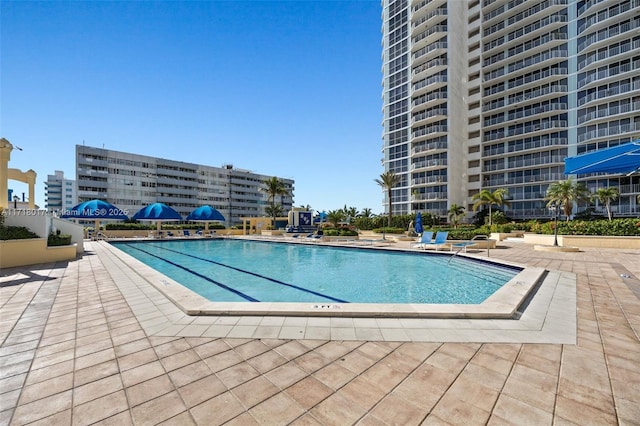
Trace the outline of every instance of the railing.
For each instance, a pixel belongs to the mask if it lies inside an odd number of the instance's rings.
[[[413,90],[416,91],[421,89],[429,85],[436,83],[446,83],[447,81],[447,76],[445,75],[434,75],[432,77],[418,81],[413,86]]]
[[[413,115],[412,118],[412,124],[422,120],[440,115],[445,116],[447,115],[447,109],[445,108],[437,108],[435,109],[430,109]]]
[[[416,107],[436,99],[446,99],[447,97],[447,93],[445,92],[433,92],[435,93],[425,94],[427,95],[422,95],[418,98],[415,99],[412,103],[412,107]]]
[[[640,101],[638,102],[630,103],[591,112],[582,115],[578,115],[578,119],[577,121],[579,125],[583,124],[591,120],[601,118],[608,117],[619,114],[624,114],[624,113],[640,111]]]
[[[428,176],[430,177],[418,178],[412,179],[412,185],[430,184],[433,183],[447,183],[448,181],[446,176]]]
[[[448,143],[446,142],[433,142],[435,143],[430,143],[423,145],[416,146],[416,147],[412,149],[412,155],[418,154],[430,151],[439,150],[444,150],[448,148]]]
[[[436,25],[421,33],[417,36],[413,38],[413,44],[417,43],[425,38],[426,38],[433,34],[440,32],[445,32],[445,34],[448,30],[447,25]]]
[[[612,26],[606,30],[595,33],[585,37],[585,39],[578,43],[577,51],[580,52],[585,49],[591,45],[599,42],[605,40],[607,40],[617,35],[628,32],[636,28],[640,27],[640,19],[637,18],[632,21],[622,23],[618,25]]]
[[[430,68],[438,66],[446,66],[447,64],[447,59],[437,58],[426,63],[421,65],[413,70],[412,73],[414,76]]]
[[[627,40],[622,42],[616,46],[610,47],[605,51],[601,50],[588,54],[587,58],[582,61],[578,63],[578,70],[581,70],[589,65],[594,62],[604,60],[614,56],[628,52],[632,50],[640,49],[640,39],[635,41]]]
[[[592,16],[584,21],[578,28],[578,35],[584,31],[593,25],[601,22],[604,20],[617,16],[630,10],[634,8],[640,7],[640,0],[633,0],[628,3],[623,3],[619,4],[615,7],[609,9],[605,9]]]
[[[604,98],[638,90],[640,90],[640,80],[629,83],[625,83],[613,88],[599,90],[591,93],[590,94],[578,99],[578,105],[579,107],[589,102],[597,99]]]
[[[612,126],[608,128],[603,129],[599,129],[591,131],[578,135],[577,141],[580,143],[592,139],[613,136],[625,133],[633,132],[639,130],[640,130],[640,123],[632,123],[616,126]]]
[[[446,133],[448,129],[446,125],[436,125],[432,126],[429,126],[425,128],[417,129],[413,131],[413,137],[415,138],[426,135],[436,133]]]
[[[513,63],[509,64],[508,69],[509,72],[513,72],[548,60],[554,58],[568,58],[568,50],[550,50],[524,59],[520,61]]]
[[[448,13],[446,8],[440,8],[434,10],[430,12],[420,19],[412,24],[412,29],[414,29],[423,23],[436,16],[446,16]]]
[[[619,74],[634,71],[640,68],[640,60],[636,60],[631,63],[622,64],[603,70],[598,71],[596,70],[590,72],[583,78],[578,81],[578,89],[594,81],[604,79],[615,76]]]
[[[555,163],[564,163],[565,156],[545,156],[541,157],[533,158],[529,159],[517,160],[508,159],[508,167],[513,168],[533,166],[537,165]]]
[[[541,148],[551,146],[557,146],[568,145],[568,138],[550,138],[548,139],[542,139],[521,144],[508,144],[507,150],[509,153],[522,151],[525,150]]]
[[[424,168],[443,166],[447,166],[447,160],[445,159],[439,159],[437,160],[433,160],[418,162],[412,164],[412,170],[414,170]]]
[[[447,49],[447,42],[436,42],[424,47],[420,49],[413,54],[413,60],[416,60],[423,56],[424,56],[435,50],[442,49]]]

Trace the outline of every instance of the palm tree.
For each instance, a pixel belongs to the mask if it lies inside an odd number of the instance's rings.
[[[369,208],[363,208],[362,211],[359,212],[357,216],[359,217],[366,218],[371,218],[373,215],[372,210]]]
[[[547,206],[552,207],[556,206],[562,208],[568,222],[575,203],[588,200],[589,198],[589,192],[585,186],[581,183],[577,183],[570,178],[565,181],[560,181],[549,185],[545,199],[548,201]]]
[[[456,229],[458,225],[460,220],[465,216],[465,207],[461,206],[459,206],[456,204],[452,204],[448,211],[448,215],[449,219]]]
[[[338,224],[345,219],[345,215],[343,210],[339,209],[341,210],[333,210],[328,212],[327,215],[327,221],[332,224],[334,228],[336,228],[340,225]]]
[[[473,211],[477,211],[480,206],[487,205],[489,206],[489,226],[493,225],[492,224],[492,206],[496,205],[499,207],[505,206],[509,206],[510,202],[505,198],[509,195],[507,189],[501,188],[492,192],[486,189],[483,190],[476,194],[472,197],[472,201],[476,201],[473,205]]]
[[[379,179],[374,179],[375,182],[383,188],[387,190],[388,206],[388,227],[391,227],[392,222],[392,189],[396,186],[401,182],[401,176],[397,175],[392,171],[388,171],[382,174],[381,174]]]
[[[593,198],[598,200],[600,203],[605,205],[607,212],[609,221],[613,220],[610,207],[611,201],[617,200],[619,196],[619,192],[618,188],[614,187],[610,187],[604,188],[598,188],[594,194]]]
[[[348,207],[345,205],[343,209],[346,219],[349,223],[357,216],[357,208],[355,207]]]
[[[276,177],[272,177],[264,181],[265,187],[261,189],[268,195],[269,208],[264,211],[271,215],[273,221],[272,225],[275,229],[276,219],[278,214],[282,214],[282,209],[277,209],[275,201],[276,195],[281,197],[290,195],[283,181]]]

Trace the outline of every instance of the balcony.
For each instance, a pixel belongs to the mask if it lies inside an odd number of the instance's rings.
[[[601,84],[606,83],[606,80],[611,79],[625,73],[629,73],[633,72],[635,74],[640,67],[640,60],[636,60],[631,63],[621,64],[604,70],[596,71],[589,73],[584,77],[578,81],[578,89],[585,88],[585,89],[592,83]]]
[[[631,103],[617,106],[599,110],[584,114],[578,114],[578,125],[582,125],[591,121],[595,121],[601,119],[608,119],[613,118],[613,116],[630,113],[637,113],[640,109],[640,102]]]
[[[439,168],[446,167],[447,165],[447,160],[445,159],[439,159],[435,160],[431,160],[418,162],[412,164],[411,169],[412,171],[416,171],[420,169],[426,169]]]
[[[580,143],[590,140],[594,139],[610,137],[638,131],[640,131],[640,123],[632,123],[616,126],[612,126],[605,129],[599,129],[591,131],[578,135],[577,141]]]
[[[640,79],[631,83],[622,84],[616,87],[600,90],[589,94],[578,99],[578,107],[586,106],[588,104],[592,102],[607,99],[619,95],[624,95],[629,94],[632,92],[640,90]]]
[[[417,113],[412,116],[412,125],[421,125],[440,120],[447,118],[447,108],[435,108],[433,109],[428,109],[421,112]]]
[[[593,50],[609,45],[628,35],[628,33],[635,29],[640,27],[640,18],[637,18],[631,21],[628,21],[612,27],[604,31],[600,31],[585,37],[583,40],[578,42],[577,51],[581,52],[586,49]]]
[[[516,160],[508,159],[508,168],[510,169],[528,167],[535,166],[546,165],[554,163],[560,164],[564,164],[564,160],[567,156],[561,156],[558,155],[554,156],[546,156],[528,159]]]
[[[598,27],[609,25],[606,21],[617,16],[617,21],[621,20],[619,15],[623,14],[635,8],[640,8],[640,0],[632,0],[630,3],[620,4],[616,7],[603,10],[589,17],[578,26],[578,34],[581,34],[592,26],[598,24]],[[637,14],[640,14],[639,10]]]
[[[430,153],[428,152],[434,153],[437,151],[445,150],[448,149],[448,142],[435,142],[433,143],[429,143],[414,147],[411,152],[412,155],[416,155],[426,153]]]

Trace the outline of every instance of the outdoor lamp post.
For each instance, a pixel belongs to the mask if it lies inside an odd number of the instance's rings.
[[[14,205],[14,209],[17,209],[17,203],[20,198],[19,197],[14,195],[13,197]]]
[[[553,244],[556,248],[558,245],[557,235],[558,233],[558,225],[559,207],[560,207],[558,203],[554,203],[551,207],[550,209],[552,209],[554,214],[554,244]]]

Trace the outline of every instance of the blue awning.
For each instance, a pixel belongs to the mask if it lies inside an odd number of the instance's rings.
[[[622,174],[630,174],[636,172],[640,172],[640,140],[613,147],[599,150],[573,157],[569,157],[565,159],[565,174],[578,174],[599,173]]]

